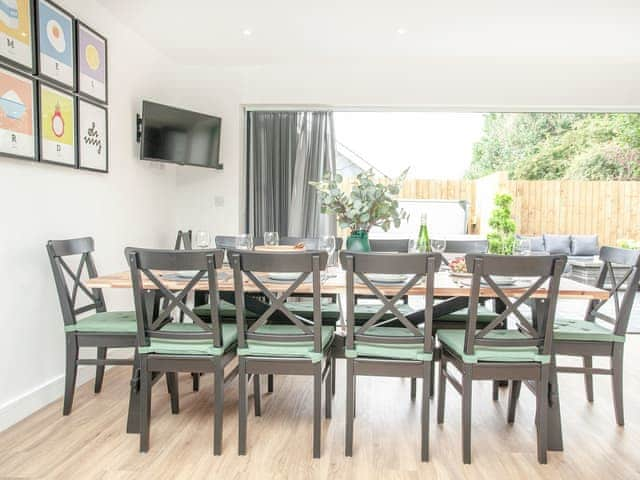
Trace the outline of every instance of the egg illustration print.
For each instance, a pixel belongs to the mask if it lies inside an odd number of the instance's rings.
[[[87,64],[92,71],[97,71],[100,66],[100,55],[97,48],[93,44],[88,44],[85,50],[85,56]]]
[[[57,21],[52,19],[47,22],[46,26],[47,38],[54,49],[60,53],[64,52],[66,48],[66,42],[63,29]]]
[[[56,104],[55,111],[51,119],[51,124],[52,130],[56,137],[60,138],[64,135],[65,123],[61,113],[60,106],[59,104]]]

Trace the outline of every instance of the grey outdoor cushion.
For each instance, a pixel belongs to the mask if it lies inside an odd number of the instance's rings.
[[[517,238],[520,239],[528,239],[530,242],[531,252],[545,252],[543,237],[541,236],[534,236],[518,235]]]
[[[570,235],[550,235],[544,234],[544,242],[545,250],[550,254],[564,254],[568,255],[571,254],[571,239]]]
[[[571,255],[576,256],[595,256],[599,254],[598,235],[571,235]]]

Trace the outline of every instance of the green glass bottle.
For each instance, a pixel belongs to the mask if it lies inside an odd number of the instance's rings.
[[[427,214],[422,212],[421,218],[420,227],[416,244],[416,250],[421,253],[426,253],[431,252],[431,247],[430,242],[427,225]]]

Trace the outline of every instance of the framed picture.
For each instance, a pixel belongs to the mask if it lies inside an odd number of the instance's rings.
[[[102,36],[81,22],[76,20],[77,57],[76,57],[78,73],[77,76],[77,82],[78,92],[82,95],[102,103],[107,103],[107,85],[108,81],[107,48],[107,40]]]
[[[34,23],[34,12],[32,0],[0,0],[0,60],[11,65],[27,71],[31,73],[35,73]]]
[[[108,113],[106,108],[100,105],[78,98],[78,164],[79,168],[84,169],[108,173]]]
[[[33,160],[37,160],[36,124],[36,82],[31,78],[5,68],[0,67],[0,155]]]
[[[38,59],[39,63],[39,76],[66,88],[75,89],[75,37],[73,17],[68,13],[48,0],[37,0]]]
[[[76,112],[75,100],[73,95],[39,81],[39,117],[40,161],[59,164],[73,167],[77,167],[76,154],[76,130],[75,126]]]

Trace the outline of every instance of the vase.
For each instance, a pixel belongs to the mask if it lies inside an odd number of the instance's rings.
[[[368,237],[368,232],[365,230],[352,230],[349,237],[347,239],[346,245],[348,251],[361,252],[370,252],[371,250]]]

